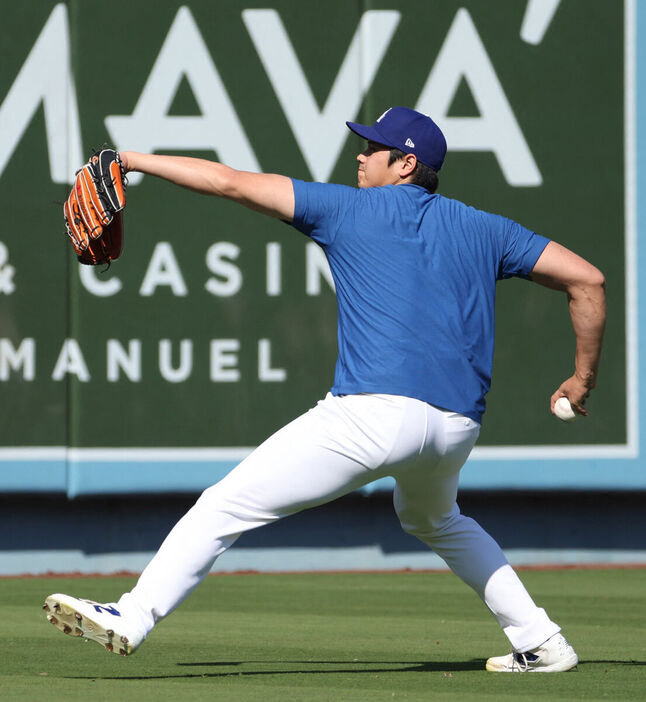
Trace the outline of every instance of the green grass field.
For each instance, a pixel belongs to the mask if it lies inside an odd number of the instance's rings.
[[[112,601],[135,581],[129,578],[33,579],[0,579],[0,698],[1,702],[43,700],[180,700],[274,701],[483,700],[646,700],[646,570],[525,571],[522,576],[535,598],[561,625],[580,656],[578,671],[549,675],[494,674],[483,671],[486,657],[507,652],[507,641],[477,597],[453,575],[429,573],[389,574],[254,575],[212,576],[170,617],[159,625],[135,655],[126,659],[103,651],[97,644],[63,635],[47,622],[40,607],[46,595],[60,591],[101,601]]]

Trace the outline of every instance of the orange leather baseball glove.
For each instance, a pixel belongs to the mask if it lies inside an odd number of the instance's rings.
[[[123,247],[123,210],[126,203],[126,190],[127,182],[122,164],[118,152],[112,149],[104,149],[93,154],[88,162],[78,172],[69,196],[63,207],[65,226],[78,258],[81,263],[88,265],[108,264],[120,257]]]

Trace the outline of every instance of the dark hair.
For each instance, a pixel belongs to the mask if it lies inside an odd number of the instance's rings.
[[[411,183],[426,188],[430,193],[435,193],[439,184],[439,178],[437,172],[432,169],[418,160],[413,175]],[[390,148],[389,166],[399,160],[405,158],[407,154],[399,149],[395,148]]]

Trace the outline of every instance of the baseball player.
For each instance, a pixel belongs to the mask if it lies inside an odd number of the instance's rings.
[[[494,302],[496,282],[515,275],[566,293],[576,340],[574,371],[551,396],[551,409],[559,397],[567,397],[578,414],[586,414],[585,401],[596,381],[605,321],[604,277],[600,271],[574,253],[508,219],[478,210],[435,193],[447,148],[443,134],[430,117],[404,107],[392,107],[370,126],[347,122],[349,129],[367,140],[367,148],[358,155],[358,188],[302,181],[278,175],[241,172],[215,162],[183,157],[121,152],[124,169],[156,176],[200,193],[226,198],[289,223],[324,249],[334,278],[338,303],[338,355],[333,388],[317,405],[272,435],[220,482],[207,489],[170,533],[132,590],[113,603],[101,604],[61,594],[49,596],[44,606],[49,620],[66,633],[96,640],[109,650],[126,656],[134,652],[158,622],[172,612],[206,576],[218,556],[246,531],[334,499],[384,476],[395,477],[394,506],[404,530],[418,537],[445,560],[452,570],[482,598],[510,641],[512,653],[487,660],[486,670],[508,672],[553,672],[570,670],[579,658],[544,609],[537,607],[496,543],[474,520],[461,514],[456,501],[459,473],[478,437],[491,375],[494,339]]]

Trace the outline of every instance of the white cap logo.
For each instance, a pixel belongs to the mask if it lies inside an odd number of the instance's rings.
[[[415,144],[410,137],[408,138],[407,138],[405,142],[405,146],[412,148],[415,148]]]

